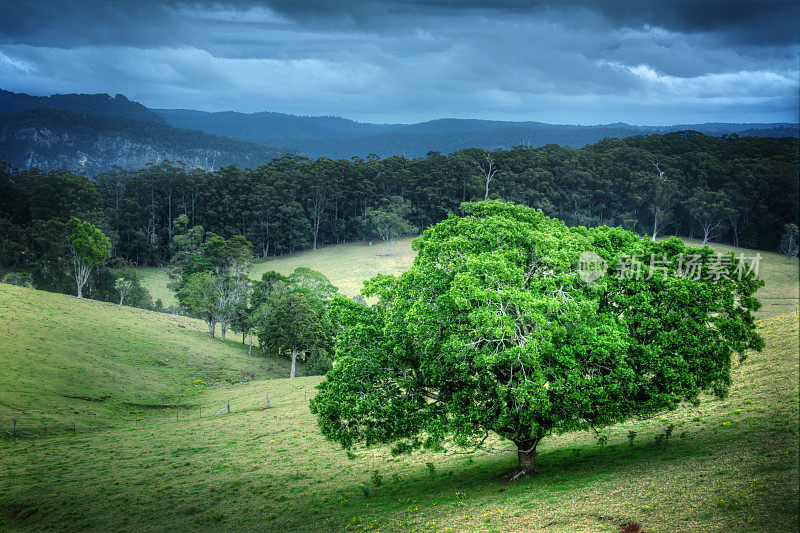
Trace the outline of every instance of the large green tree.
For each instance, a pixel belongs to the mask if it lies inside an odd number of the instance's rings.
[[[466,217],[452,217],[426,230],[413,244],[418,253],[411,269],[397,277],[379,276],[366,283],[364,295],[379,298],[371,307],[336,296],[330,313],[338,327],[335,363],[310,405],[325,436],[345,446],[391,444],[398,453],[424,447],[440,450],[443,445],[480,446],[491,432],[516,444],[519,476],[536,472],[536,449],[541,439],[551,434],[599,427],[676,408],[682,402],[695,402],[707,390],[723,398],[731,382],[732,354],[762,347],[751,312],[761,306],[752,295],[763,283],[731,255],[721,259],[708,248],[688,248],[677,238],[654,242],[618,228],[572,228],[531,208],[496,201],[462,204]],[[600,257],[611,267],[608,275],[585,283],[578,271],[586,251],[597,265]]]
[[[90,275],[92,268],[109,258],[111,246],[109,239],[97,228],[88,222],[72,217],[68,224],[70,233],[67,239],[72,250],[73,264],[77,290],[77,297],[82,299],[82,290]]]
[[[319,314],[312,306],[303,292],[296,292],[284,291],[271,296],[266,303],[259,307],[256,318],[258,324],[257,328],[259,341],[263,347],[279,355],[288,354],[291,361],[290,378],[294,378],[296,374],[296,364],[298,356],[306,354],[322,347],[326,344],[327,340]]]

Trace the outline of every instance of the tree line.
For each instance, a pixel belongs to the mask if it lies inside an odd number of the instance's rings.
[[[37,287],[62,292],[73,290],[68,278],[67,223],[72,216],[92,222],[111,240],[111,256],[126,265],[155,266],[170,264],[177,249],[173,239],[192,228],[227,239],[239,234],[252,244],[255,256],[262,258],[325,245],[382,237],[377,220],[404,231],[420,231],[460,211],[461,202],[495,198],[534,207],[573,226],[617,226],[652,237],[673,234],[767,250],[779,250],[785,226],[798,220],[798,142],[797,138],[713,137],[690,131],[607,140],[578,149],[549,145],[539,148],[521,146],[508,150],[466,149],[447,155],[434,152],[417,159],[398,157],[339,160],[284,157],[250,170],[229,165],[213,172],[189,168],[167,161],[137,170],[116,169],[93,178],[64,172],[44,172],[3,167],[0,175],[0,270],[29,272]],[[184,215],[186,230],[176,230],[175,220]],[[89,283],[90,296],[99,291]]]

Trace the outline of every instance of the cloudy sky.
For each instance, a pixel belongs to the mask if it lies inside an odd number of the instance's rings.
[[[53,1],[5,0],[0,5],[0,89],[39,95],[58,93],[120,93],[153,108],[188,108],[212,111],[273,111],[306,115],[336,115],[369,122],[413,122],[444,117],[533,120],[555,123],[590,124],[618,122],[655,125],[706,122],[797,122],[800,55],[798,2],[689,1],[659,2],[645,0],[578,2],[397,0],[389,2],[366,1],[186,2],[138,0]]]

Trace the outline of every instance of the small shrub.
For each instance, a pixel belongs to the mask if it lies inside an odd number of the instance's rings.
[[[637,434],[634,430],[630,430],[627,436],[629,444],[632,447],[634,444],[634,439],[636,438]]]
[[[377,470],[374,470],[371,476],[372,483],[377,487],[380,487],[382,484],[382,477],[379,472],[379,470],[375,469]]]
[[[436,473],[436,469],[434,464],[432,462],[428,462],[427,461],[426,466],[428,468],[429,474],[431,477],[435,477]]]
[[[10,272],[5,274],[2,279],[3,283],[24,287],[33,288],[34,286],[33,280],[31,274],[24,272]]]

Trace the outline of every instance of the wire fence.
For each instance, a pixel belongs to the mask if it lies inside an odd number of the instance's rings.
[[[266,410],[285,404],[270,400],[270,396],[266,394],[264,402],[253,406],[249,401],[246,407],[234,411],[230,399],[221,405],[221,409],[217,410],[219,405],[213,407],[196,404],[142,404],[125,402],[121,405],[130,409],[129,416],[137,416],[132,419],[124,419],[126,423],[131,422],[163,423],[184,421],[192,419],[212,418],[235,413],[241,413]],[[71,421],[63,422],[44,422],[39,418],[28,417],[22,415],[14,417],[5,417],[0,420],[0,439],[13,439],[42,438],[115,429],[122,427],[119,423],[106,425],[87,423],[83,420],[76,417]],[[162,410],[169,413],[167,416],[156,416],[152,411]],[[36,415],[45,416],[49,413],[40,412]]]

